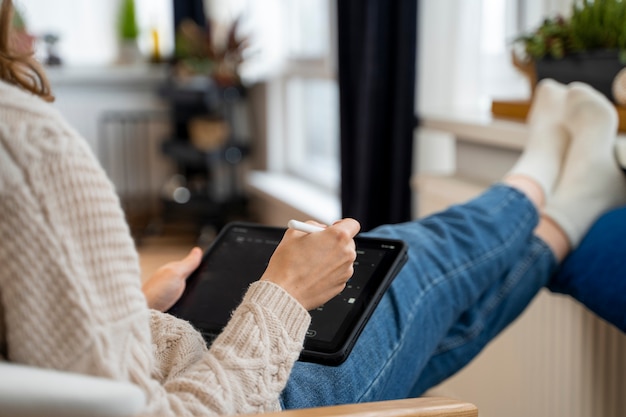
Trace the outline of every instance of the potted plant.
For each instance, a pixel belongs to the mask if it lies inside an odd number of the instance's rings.
[[[119,50],[118,63],[123,64],[131,64],[139,62],[141,59],[141,55],[138,47],[137,40],[140,32],[137,24],[134,0],[122,0],[117,24],[119,43]]]
[[[521,68],[534,73],[530,74],[532,83],[544,78],[552,78],[564,83],[579,81],[588,83],[615,101],[612,90],[615,78],[626,65],[626,2],[619,0],[582,0],[574,3],[570,18],[559,17],[546,19],[534,32],[517,37],[515,41],[523,46],[525,59],[514,59],[514,63]]]
[[[180,25],[176,33],[175,58],[175,66],[177,74],[182,77],[197,75],[208,76],[220,86],[240,86],[239,68],[244,59],[244,51],[247,46],[247,38],[238,34],[239,21],[237,18],[228,26],[225,39],[220,42],[216,42],[217,38],[213,32],[214,23],[207,20],[206,28],[201,27],[191,20],[184,20]]]

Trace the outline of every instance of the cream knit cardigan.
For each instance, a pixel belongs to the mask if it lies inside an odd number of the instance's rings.
[[[162,313],[149,310],[141,290],[138,257],[114,189],[85,141],[67,124],[53,107],[36,97],[4,82],[0,83],[0,358],[20,363],[130,381],[143,389],[147,396],[146,414],[164,416],[209,415],[259,412],[279,409],[278,399],[301,349],[310,317],[300,304],[277,285],[267,282],[253,284],[222,334],[208,350],[201,337],[189,324]]]

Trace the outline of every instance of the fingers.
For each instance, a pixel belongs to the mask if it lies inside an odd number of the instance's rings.
[[[194,271],[199,267],[202,260],[202,249],[195,247],[182,259],[180,261],[176,261],[170,262],[164,265],[161,269],[168,269],[171,271],[171,275],[179,278],[186,279]]]
[[[261,279],[273,282],[281,286],[297,300],[308,310],[316,307],[324,303],[340,292],[345,286],[347,280],[353,275],[356,256],[354,237],[360,230],[360,225],[355,219],[342,219],[319,231],[308,233],[290,228],[272,256],[266,270]],[[319,225],[319,223],[308,221],[309,225]]]
[[[197,269],[202,259],[203,253],[200,248],[194,247],[183,259],[167,263],[160,268],[143,284],[142,289],[147,300],[149,307],[161,311],[167,311],[181,296],[185,288],[186,280],[193,271]]]
[[[193,247],[190,251],[188,255],[183,259],[183,262],[188,262],[193,263],[195,262],[199,264],[203,254],[202,249],[198,247]]]
[[[336,230],[347,234],[348,236],[353,237],[360,231],[360,226],[359,222],[354,219],[350,218],[344,218],[333,223],[330,227],[324,224],[311,220],[304,222],[308,225],[316,226],[325,229],[332,228]],[[307,233],[305,232],[299,232],[302,233]],[[301,223],[300,221],[296,223]]]
[[[331,227],[339,229],[349,234],[350,237],[354,237],[360,230],[360,224],[357,220],[350,218],[344,218],[344,219],[334,222]]]
[[[203,251],[198,247],[193,247],[189,253],[186,257],[176,263],[176,270],[179,275],[184,278],[187,278],[192,272],[198,268],[202,259]]]

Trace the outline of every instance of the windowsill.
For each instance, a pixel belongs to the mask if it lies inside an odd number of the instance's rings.
[[[513,150],[521,150],[524,146],[527,134],[527,128],[524,122],[516,120],[495,118],[489,113],[478,113],[453,111],[429,112],[420,116],[420,128],[431,129],[451,133],[459,140],[486,145],[490,145]]]
[[[434,111],[420,116],[420,128],[432,129],[453,134],[457,140],[512,150],[523,150],[528,132],[525,121],[493,117],[490,113],[477,113],[453,111],[440,112]],[[622,166],[626,166],[626,132],[618,132],[615,149],[616,155]]]
[[[164,64],[146,64],[128,65],[77,66],[46,67],[45,70],[50,82],[53,87],[66,86],[94,86],[127,85],[135,87],[143,86],[152,88],[161,83],[167,78],[168,66]]]
[[[305,214],[309,218],[326,224],[330,224],[340,218],[341,214],[340,198],[332,193],[320,189],[303,180],[288,175],[258,171],[251,171],[248,176],[248,186],[251,192],[262,198],[269,199],[280,204],[287,206]]]

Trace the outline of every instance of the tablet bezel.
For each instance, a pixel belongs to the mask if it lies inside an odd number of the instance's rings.
[[[358,298],[358,302],[346,316],[331,341],[320,341],[308,334],[304,341],[304,348],[300,356],[300,360],[331,365],[338,365],[344,361],[352,349],[365,324],[370,317],[385,291],[406,260],[406,246],[404,242],[397,240],[358,236],[355,239],[357,250],[366,249],[373,249],[384,250],[385,254],[370,278]],[[198,272],[202,270],[204,264],[212,256],[233,230],[246,230],[261,234],[266,237],[280,241],[286,229],[277,227],[245,222],[231,222],[224,227],[204,254],[201,266],[188,277],[186,290],[179,300],[168,312],[189,322],[204,335],[209,334],[219,333],[227,323],[219,323],[203,320],[197,317],[186,317],[178,311],[178,306],[185,302],[187,297],[194,291],[200,279]],[[322,313],[311,312],[313,321],[319,318]],[[254,282],[263,273],[260,269],[258,277],[251,277],[249,283]]]

